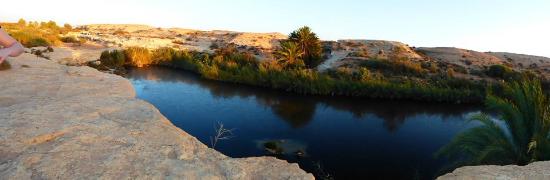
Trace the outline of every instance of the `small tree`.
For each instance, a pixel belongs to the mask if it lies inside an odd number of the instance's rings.
[[[507,66],[503,65],[494,65],[490,66],[486,73],[489,76],[495,78],[499,78],[503,79],[508,80],[512,78],[517,78],[516,76],[520,75],[519,74],[514,72],[515,71],[511,68]]]
[[[304,26],[293,32],[289,36],[289,40],[297,44],[301,49],[303,53],[302,59],[303,59],[305,64],[308,68],[312,68],[320,64],[322,57],[322,49],[320,40],[314,32],[313,33],[310,27]]]
[[[277,62],[283,66],[284,68],[299,69],[304,67],[305,65],[302,59],[301,59],[304,54],[304,53],[300,48],[295,42],[287,41],[285,41],[281,43],[281,48],[276,51],[275,54],[278,59]]]
[[[27,25],[27,23],[23,18],[19,19],[18,24],[18,25],[23,27]]]
[[[64,29],[65,27],[65,30],[69,31],[73,30],[73,26],[72,26],[69,24],[65,23],[63,26]]]

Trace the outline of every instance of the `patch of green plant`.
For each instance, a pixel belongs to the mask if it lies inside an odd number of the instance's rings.
[[[486,73],[489,77],[498,78],[506,80],[520,79],[520,73],[516,72],[511,68],[507,66],[503,65],[492,65],[487,69]]]
[[[484,114],[477,114],[470,119],[481,125],[467,130],[459,134],[448,144],[441,149],[435,156],[444,157],[454,161],[450,168],[467,165],[506,165],[510,164],[523,165],[538,161],[550,160],[550,115],[550,99],[543,89],[539,80],[529,75],[522,75],[521,80],[506,83],[500,87],[501,91],[498,96],[494,93],[489,93],[486,98],[486,106],[495,112],[499,115],[496,119]]]

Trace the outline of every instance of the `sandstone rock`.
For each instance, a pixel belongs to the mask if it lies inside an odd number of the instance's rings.
[[[528,180],[532,179],[535,180],[550,179],[550,160],[545,162],[537,162],[524,166],[509,165],[507,166],[496,166],[492,165],[488,166],[472,166],[462,167],[457,169],[451,173],[445,175],[438,178],[438,180],[474,180],[478,179],[491,180]]]
[[[75,67],[60,65],[52,61],[48,61],[29,54],[24,54],[18,58],[10,59],[12,69],[0,72],[0,179],[313,179],[313,176],[300,169],[297,164],[290,164],[272,157],[231,158],[209,148],[190,135],[173,125],[153,106],[146,102],[136,99],[134,90],[129,81],[119,76],[102,73],[88,67]]]

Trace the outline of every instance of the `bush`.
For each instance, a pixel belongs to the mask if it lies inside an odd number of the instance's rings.
[[[22,31],[18,32],[15,32],[10,34],[10,35],[26,47],[31,48],[31,47],[46,46],[50,46],[52,43],[43,37],[39,37],[41,36],[28,32]]]
[[[369,58],[369,55],[367,50],[363,49],[359,51],[350,52],[352,53],[348,54],[348,57],[358,57]]]
[[[128,63],[130,65],[138,67],[142,67],[144,66],[151,65],[153,61],[152,62],[152,57],[151,53],[147,48],[139,47],[129,47],[125,49],[125,56]]]
[[[216,43],[215,42],[211,43],[211,44],[209,48],[212,50],[218,49],[219,47],[220,46]]]
[[[103,51],[100,57],[101,66],[102,65],[112,68],[122,67],[125,63],[126,62],[126,58],[124,52],[119,50],[113,50],[111,51]]]
[[[64,36],[66,37],[61,37],[60,40],[65,43],[80,43],[80,40],[75,37],[71,36]]]
[[[61,42],[59,36],[60,32],[60,27],[58,27],[54,21],[47,22],[43,22],[39,24],[36,22],[27,23],[22,18],[19,23],[13,24],[2,24],[2,26],[9,34],[26,47],[31,48],[29,47],[46,46],[56,45]]]
[[[502,65],[494,65],[490,66],[486,72],[486,73],[489,77],[498,78],[506,80],[510,80],[519,78],[519,74],[509,67]]]
[[[129,35],[129,32],[122,30],[117,30],[113,32],[113,35],[120,36],[124,36]]]

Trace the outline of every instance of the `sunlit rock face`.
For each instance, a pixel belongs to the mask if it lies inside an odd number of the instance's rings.
[[[455,170],[451,173],[445,175],[438,178],[438,180],[453,180],[486,179],[500,179],[515,180],[538,179],[550,179],[550,162],[537,162],[524,166],[509,165],[507,166],[472,166],[462,167]]]
[[[30,54],[24,54],[17,58],[10,59],[11,69],[0,72],[0,179],[162,179],[166,178],[179,179],[313,179],[313,176],[300,169],[297,164],[291,164],[271,157],[231,158],[207,147],[195,138],[173,125],[153,106],[135,98],[135,92],[129,81],[119,76],[102,73],[88,67],[78,67],[59,65],[55,60],[49,61]]]

